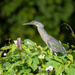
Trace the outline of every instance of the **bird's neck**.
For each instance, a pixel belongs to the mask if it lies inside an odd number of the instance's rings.
[[[39,28],[38,26],[38,32],[39,32],[42,39],[46,42],[47,37],[48,35],[43,26],[43,28]]]

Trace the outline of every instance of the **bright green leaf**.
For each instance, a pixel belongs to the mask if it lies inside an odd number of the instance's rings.
[[[68,57],[67,55],[68,59],[72,60],[70,61],[73,62],[73,56],[69,54],[68,53]]]
[[[56,72],[56,75],[58,75],[64,71],[65,67],[65,66],[61,64],[58,68]]]
[[[27,53],[31,55],[31,53],[30,49],[23,45],[22,47],[26,52]]]
[[[13,50],[17,49],[17,45],[12,45],[11,49],[12,47],[12,51],[15,51]]]
[[[3,48],[2,46],[0,50],[5,50],[13,48],[12,47],[12,45],[8,46],[4,46]]]

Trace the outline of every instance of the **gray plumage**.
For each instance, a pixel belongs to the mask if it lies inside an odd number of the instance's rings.
[[[41,37],[45,43],[46,43],[49,48],[50,48],[52,54],[52,50],[55,52],[59,52],[63,54],[67,53],[66,52],[65,48],[64,48],[60,42],[53,37],[47,34],[47,33],[44,28],[43,24],[38,21],[34,20],[35,21],[32,21],[28,23],[24,23],[23,25],[33,25],[37,26],[38,32],[39,32]]]

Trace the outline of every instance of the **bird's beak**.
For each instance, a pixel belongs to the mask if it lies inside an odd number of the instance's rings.
[[[22,25],[31,25],[31,23],[25,23]]]

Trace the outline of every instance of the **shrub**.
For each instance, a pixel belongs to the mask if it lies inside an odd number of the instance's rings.
[[[66,75],[74,75],[75,73],[75,61],[74,56],[75,50],[73,50],[70,52],[68,51],[68,54],[63,55],[59,55],[57,56],[53,54],[52,56],[50,50],[47,46],[45,47],[37,46],[37,44],[28,39],[25,39],[22,43],[22,49],[20,50],[17,49],[17,45],[13,44],[8,45],[10,46],[5,46],[0,49],[1,50],[0,55],[1,59],[0,57],[0,75],[60,75],[58,74],[63,75],[61,74]],[[1,57],[2,54],[4,50],[8,50],[9,48],[9,51],[6,56],[7,57]],[[65,44],[64,45],[65,48],[69,50],[68,47],[69,49],[69,46]],[[23,59],[22,57],[23,55]]]

